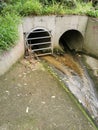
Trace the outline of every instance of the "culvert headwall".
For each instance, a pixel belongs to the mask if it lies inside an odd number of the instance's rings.
[[[70,35],[71,36],[69,40],[64,39],[70,43],[68,44],[72,49],[75,48],[77,50],[81,51],[82,48],[85,53],[93,54],[91,55],[96,55],[97,58],[98,56],[98,46],[97,42],[98,36],[98,19],[96,18],[89,18],[86,16],[78,16],[74,15],[58,16],[53,15],[51,16],[42,16],[24,17],[23,20],[23,29],[24,33],[29,33],[32,29],[33,28],[39,28],[40,30],[40,26],[42,28],[48,29],[47,30],[51,31],[51,37],[52,37],[51,41],[53,48],[61,48],[61,44],[59,44],[60,40],[61,37],[65,35],[64,33],[67,32],[66,36]],[[69,32],[69,30],[74,30],[74,33],[73,31]],[[84,42],[83,40],[84,37]]]
[[[44,28],[50,31],[51,31],[51,37],[52,37],[51,41],[53,48],[61,48],[59,44],[59,40],[62,35],[69,30],[75,30],[80,32],[82,36],[85,36],[85,31],[88,19],[88,17],[86,16],[77,16],[73,15],[59,16],[52,15],[54,16],[39,16],[29,17],[25,17],[23,20],[23,27],[24,33],[28,33],[33,29],[31,28],[35,28],[39,29],[41,28],[39,27]],[[72,46],[72,42],[70,43],[72,47],[73,46],[76,46],[74,48],[78,49],[76,48],[77,44],[76,44],[75,39],[76,37],[77,40],[76,41],[78,40],[79,41],[80,39],[79,35],[78,37],[77,35],[79,33],[75,32],[75,33],[76,34],[72,33],[73,36],[71,36],[70,41],[71,41],[71,37],[72,38],[72,40],[75,44],[73,45]],[[80,51],[82,44],[80,44],[82,43],[78,44],[78,48]],[[79,40],[77,39],[77,37],[79,38]],[[74,38],[74,35],[75,37],[75,38]]]

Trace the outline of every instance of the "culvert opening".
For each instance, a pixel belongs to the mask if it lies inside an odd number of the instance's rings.
[[[61,46],[64,51],[72,51],[81,52],[82,51],[82,47],[84,42],[84,39],[82,35],[79,31],[75,30],[69,30],[64,33],[63,34],[60,38],[59,41],[60,46]]]
[[[53,49],[51,41],[51,35],[50,31],[43,29],[35,29],[31,31],[26,37],[26,46],[29,47],[32,51],[32,52],[37,54],[37,56],[45,55],[50,54],[52,53]]]

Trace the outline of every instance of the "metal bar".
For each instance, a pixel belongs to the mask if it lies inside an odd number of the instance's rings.
[[[51,47],[46,47],[46,48],[34,49],[31,51],[35,51],[44,50],[51,49]]]
[[[37,33],[42,32],[46,32],[50,33],[52,31],[36,31],[36,30],[30,33]]]
[[[51,52],[49,53],[47,53],[37,54],[35,55],[40,56],[52,54]]]
[[[49,44],[51,44],[51,42],[43,42],[41,43],[35,43],[33,44],[34,43],[27,44],[31,46],[38,45]]]
[[[41,39],[47,38],[51,38],[51,36],[44,36],[46,37],[42,37],[30,38],[26,39],[29,41],[30,40]]]

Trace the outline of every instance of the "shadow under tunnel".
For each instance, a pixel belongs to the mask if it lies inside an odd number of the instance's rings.
[[[64,51],[70,51],[81,52],[83,47],[84,39],[81,33],[82,32],[80,32],[76,30],[69,30],[65,32],[64,32],[60,38],[59,40],[59,44]]]

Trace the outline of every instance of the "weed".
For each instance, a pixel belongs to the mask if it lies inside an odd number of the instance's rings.
[[[13,13],[14,14],[5,13],[7,14],[5,14],[2,16],[0,16],[0,51],[9,49],[12,45],[13,46],[14,43],[15,45],[15,42],[18,38],[18,28],[19,20],[19,16]]]
[[[59,4],[60,3],[55,3],[57,4],[49,5],[45,6],[43,10],[43,13],[44,15],[51,14],[49,15],[54,14],[64,14],[65,13],[64,8],[64,6]]]
[[[86,14],[89,16],[94,17],[98,17],[98,10],[97,10],[91,9],[93,10],[89,10]]]
[[[34,1],[30,0],[26,2],[22,5],[22,9],[20,13],[22,15],[26,15],[24,16],[29,15],[40,15],[42,11],[42,4],[40,2],[36,1],[32,0]]]

